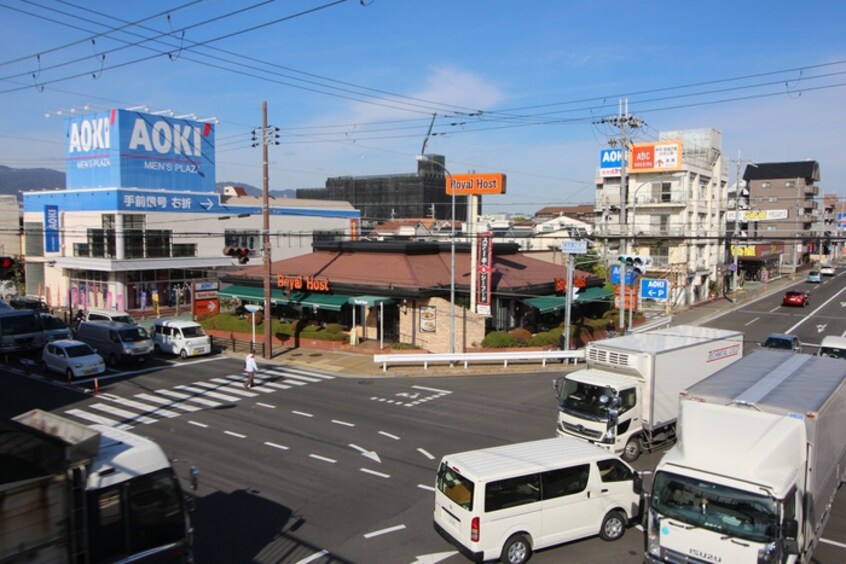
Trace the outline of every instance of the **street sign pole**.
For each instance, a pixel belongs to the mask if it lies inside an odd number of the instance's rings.
[[[568,265],[567,270],[566,300],[565,317],[564,340],[564,351],[569,351],[570,345],[570,337],[571,315],[574,275],[574,258],[573,254],[567,254]],[[569,360],[565,360],[565,363],[569,364]]]

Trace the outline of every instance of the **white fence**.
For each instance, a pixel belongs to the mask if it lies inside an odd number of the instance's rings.
[[[541,362],[545,368],[547,361],[562,361],[566,359],[578,361],[584,359],[585,355],[584,349],[567,351],[558,350],[540,351],[468,353],[448,353],[392,354],[374,355],[373,359],[375,363],[382,365],[382,370],[386,373],[388,365],[408,364],[423,365],[424,369],[428,369],[429,364],[438,363],[446,363],[450,365],[463,364],[466,369],[470,363],[497,363],[502,362],[506,368],[509,362]]]

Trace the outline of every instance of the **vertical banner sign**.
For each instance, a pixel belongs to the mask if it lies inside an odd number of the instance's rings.
[[[44,215],[45,253],[60,252],[59,225],[59,217],[58,206],[54,205],[44,205]]]
[[[484,232],[479,234],[478,239],[478,262],[477,266],[478,276],[477,298],[476,302],[477,306],[477,313],[484,315],[491,315],[492,274],[493,248],[493,232]]]

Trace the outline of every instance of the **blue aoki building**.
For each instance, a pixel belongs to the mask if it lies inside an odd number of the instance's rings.
[[[24,249],[28,295],[39,295],[52,307],[148,310],[156,303],[165,306],[192,303],[191,288],[216,289],[220,274],[236,270],[252,260],[252,266],[262,261],[261,238],[263,201],[237,190],[222,194],[215,189],[215,124],[119,109],[68,118],[65,129],[66,189],[23,193]],[[275,261],[312,252],[312,235],[315,231],[348,234],[360,220],[360,212],[345,202],[271,198],[269,209],[271,258]],[[227,248],[243,249],[241,261],[225,254]]]

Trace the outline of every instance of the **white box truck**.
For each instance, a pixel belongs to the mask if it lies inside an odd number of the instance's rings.
[[[846,364],[842,360],[801,354],[791,355],[769,351],[757,351],[687,390],[680,400],[680,438],[678,444],[665,454],[655,470],[646,533],[646,562],[729,562],[734,563],[809,562],[824,528],[837,490],[846,477]]]
[[[636,460],[642,452],[649,452],[675,441],[679,392],[741,358],[743,351],[743,333],[720,329],[681,325],[589,343],[586,349],[586,368],[555,379],[554,385],[559,405],[557,434],[575,436],[608,449],[630,462]]]

